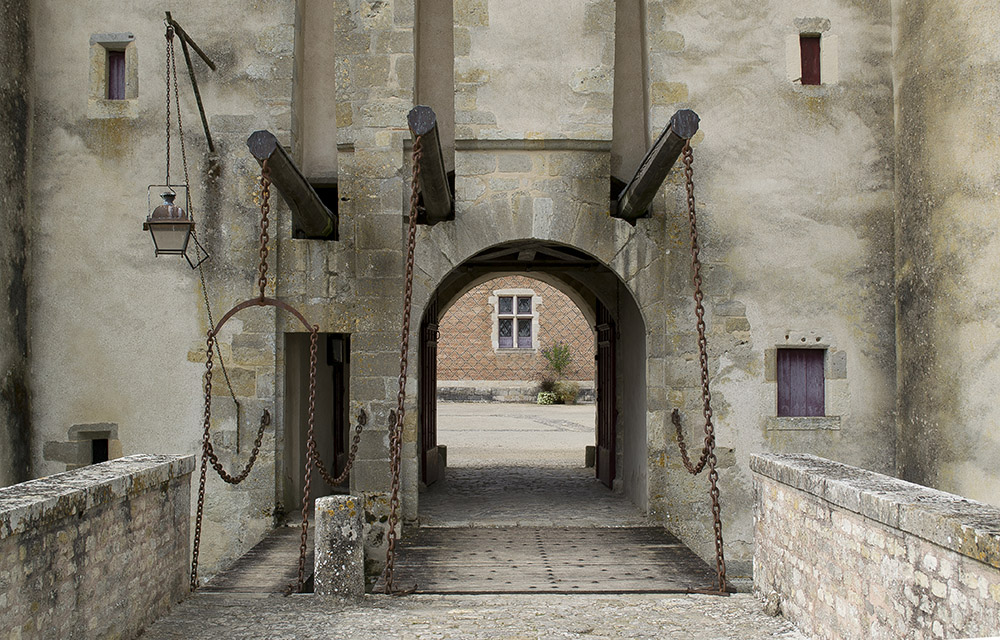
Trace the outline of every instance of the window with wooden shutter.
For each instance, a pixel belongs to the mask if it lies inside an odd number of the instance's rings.
[[[824,375],[825,349],[778,349],[776,354],[777,376],[777,416],[782,417],[808,417],[825,415],[825,382]]]
[[[108,74],[107,85],[107,98],[113,100],[124,100],[126,96],[126,60],[124,51],[107,51],[107,70]]]
[[[802,34],[800,38],[801,66],[801,85],[821,85],[821,57],[820,53],[821,49],[821,40],[819,35],[810,35]]]

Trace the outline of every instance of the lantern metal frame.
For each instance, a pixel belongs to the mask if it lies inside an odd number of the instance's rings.
[[[192,269],[196,269],[210,257],[208,253],[198,239],[196,231],[196,224],[190,213],[190,202],[188,185],[176,185],[160,184],[162,185],[148,185],[147,190],[147,202],[148,216],[143,225],[143,231],[149,231],[154,243],[155,255],[183,255]],[[188,226],[182,249],[161,249],[152,230],[157,225]],[[165,193],[174,193],[175,206],[179,206],[184,213],[183,218],[167,219],[157,219],[152,215],[162,204],[153,205],[153,199],[154,189],[159,201]],[[200,259],[195,263],[187,253],[192,238],[200,253]],[[184,192],[184,206],[177,205],[176,200],[182,188]]]

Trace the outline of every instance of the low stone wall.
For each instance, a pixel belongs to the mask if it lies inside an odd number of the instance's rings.
[[[820,638],[964,638],[1000,635],[1000,512],[998,508],[875,473],[808,455],[759,455],[751,458],[756,498],[755,517],[754,588],[760,596],[779,599],[781,612],[809,635]]]
[[[188,593],[191,475],[195,464],[193,456],[135,455],[0,489],[0,633],[13,638],[132,638]]]
[[[536,403],[539,390],[539,383],[534,381],[463,380],[439,380],[437,388],[437,400],[444,402],[476,402],[489,403],[500,402],[523,403]],[[580,386],[580,392],[577,400],[577,404],[589,404],[596,401],[593,380],[575,381]]]

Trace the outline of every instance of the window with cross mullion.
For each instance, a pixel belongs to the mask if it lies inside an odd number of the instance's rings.
[[[499,296],[497,309],[498,329],[498,348],[514,348],[529,349],[533,348],[532,333],[532,296],[511,296]]]

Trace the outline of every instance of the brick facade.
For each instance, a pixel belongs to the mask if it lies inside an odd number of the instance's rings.
[[[438,343],[438,379],[443,381],[454,380],[474,380],[537,381],[546,375],[552,375],[542,351],[559,342],[567,344],[571,349],[572,361],[564,376],[570,380],[594,380],[594,333],[583,314],[572,300],[553,286],[526,276],[508,276],[494,279],[476,286],[465,294],[446,312],[439,325],[440,335]],[[537,315],[537,331],[533,338],[533,348],[498,349],[494,347],[495,292],[530,290],[533,294],[533,310]]]

